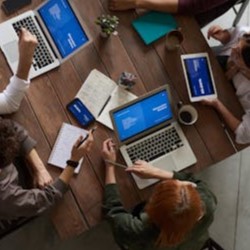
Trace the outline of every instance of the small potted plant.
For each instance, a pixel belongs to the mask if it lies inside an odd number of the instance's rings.
[[[119,18],[116,16],[104,15],[102,15],[96,19],[95,23],[101,27],[101,36],[104,37],[108,37],[112,34],[116,35],[119,33],[116,30],[116,29],[118,26],[119,22]]]

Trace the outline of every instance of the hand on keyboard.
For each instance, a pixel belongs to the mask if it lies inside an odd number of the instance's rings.
[[[34,53],[36,47],[38,42],[36,36],[31,34],[27,29],[23,28],[20,29],[19,42],[19,61],[17,73],[16,73],[18,77],[25,80],[28,78],[28,74],[32,63],[32,60]]]

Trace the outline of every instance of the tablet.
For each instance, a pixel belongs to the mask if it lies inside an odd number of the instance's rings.
[[[209,58],[207,53],[198,53],[192,54],[181,55],[181,59],[186,83],[190,100],[192,102],[200,101],[207,98],[216,98],[217,94],[215,86]]]

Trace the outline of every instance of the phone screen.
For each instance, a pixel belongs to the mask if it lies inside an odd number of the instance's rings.
[[[95,119],[93,115],[91,113],[82,102],[80,99],[77,98],[75,99],[67,105],[67,108],[69,111],[78,122],[83,126],[87,126],[94,121],[95,121]]]

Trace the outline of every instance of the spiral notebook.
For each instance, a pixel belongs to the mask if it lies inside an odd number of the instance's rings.
[[[61,127],[54,145],[49,158],[48,163],[54,166],[64,169],[66,165],[66,160],[70,159],[72,146],[73,146],[76,141],[79,137],[81,134],[84,138],[86,136],[88,132],[87,131],[83,129],[70,124],[64,123],[63,123]],[[79,161],[79,166],[75,169],[74,173],[79,173],[83,158]]]

